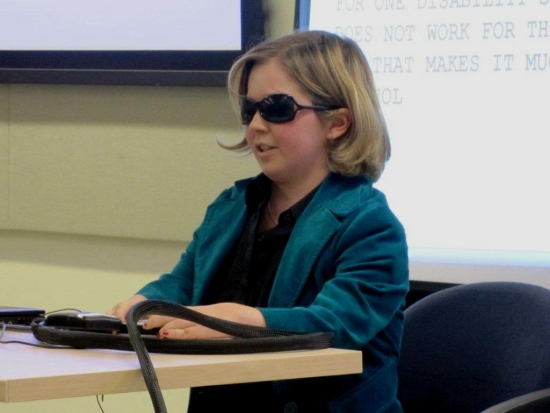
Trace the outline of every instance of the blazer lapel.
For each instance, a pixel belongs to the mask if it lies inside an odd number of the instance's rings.
[[[327,208],[318,209],[308,217],[304,216],[309,208],[309,206],[297,223],[283,255],[272,289],[269,300],[269,307],[290,307],[295,304],[322,249],[341,224]]]
[[[286,308],[296,305],[297,301],[312,270],[313,266],[318,260],[319,255],[325,246],[331,239],[340,226],[342,217],[346,215],[358,205],[360,194],[366,182],[365,178],[347,178],[337,174],[331,174],[321,186],[310,203],[297,222],[282,258],[269,299],[269,306]]]
[[[332,173],[321,186],[296,224],[282,257],[269,300],[269,306],[286,308],[295,305],[304,286],[320,253],[338,229],[342,218],[358,205],[360,194],[365,187],[365,178],[348,178]],[[201,277],[195,279],[193,298],[194,303],[199,302],[222,261],[241,236],[248,218],[247,211],[244,205],[244,196],[248,179],[236,183],[238,190],[226,199],[219,200],[209,207],[204,221],[196,250],[195,274]]]
[[[209,285],[218,268],[221,264],[231,249],[236,243],[241,236],[247,221],[247,211],[244,206],[244,192],[240,192],[234,197],[216,202],[209,207],[201,231],[200,243],[197,246],[196,253],[194,290],[193,295],[193,302],[198,303]]]

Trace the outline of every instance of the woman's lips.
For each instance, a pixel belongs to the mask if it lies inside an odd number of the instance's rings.
[[[258,144],[257,146],[256,144],[257,151],[262,153],[274,148],[275,147],[265,144]]]

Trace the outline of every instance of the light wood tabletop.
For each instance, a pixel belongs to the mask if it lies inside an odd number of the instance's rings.
[[[0,345],[0,402],[17,402],[142,391],[146,390],[137,356],[132,352],[109,350],[48,349],[14,343]],[[150,354],[161,388],[170,389],[212,385],[351,374],[360,373],[362,368],[362,352],[330,348],[331,349],[236,355],[192,355]],[[31,343],[38,343],[31,333],[7,330],[1,342],[19,340]]]

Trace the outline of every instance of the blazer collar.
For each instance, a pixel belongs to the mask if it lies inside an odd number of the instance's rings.
[[[320,253],[341,225],[342,219],[359,206],[362,193],[372,188],[366,178],[358,177],[346,177],[333,173],[325,180],[296,224],[281,261],[269,300],[269,307],[290,307],[296,304],[314,265],[317,261]]]
[[[298,220],[282,257],[269,300],[269,307],[290,307],[295,305],[319,255],[339,227],[342,219],[360,205],[361,194],[366,190],[372,190],[372,186],[368,185],[367,179],[359,177],[345,177],[332,172],[320,186],[313,198]],[[196,274],[203,274],[204,278],[195,280],[193,299],[195,303],[200,300],[218,266],[231,250],[242,234],[248,217],[247,210],[243,205],[246,188],[251,178],[235,182],[235,190],[228,192],[228,196],[216,201],[208,208],[196,249]]]

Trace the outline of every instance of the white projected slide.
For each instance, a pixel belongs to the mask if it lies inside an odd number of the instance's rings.
[[[328,30],[354,39],[360,44],[371,65],[392,141],[393,155],[378,186],[386,193],[392,207],[406,228],[411,249],[411,261],[535,267],[550,277],[550,0],[311,0],[311,18],[309,28]]]
[[[102,51],[115,50],[241,50],[241,21],[240,0],[203,0],[197,1],[179,0],[41,0],[0,0],[0,50],[76,50],[87,51],[98,50]]]

